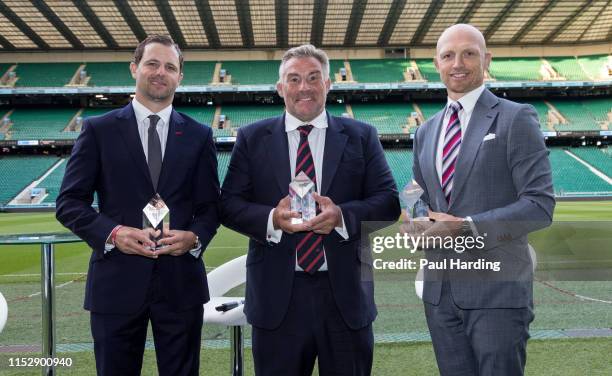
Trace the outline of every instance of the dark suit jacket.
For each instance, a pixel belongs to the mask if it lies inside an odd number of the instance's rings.
[[[444,109],[419,127],[415,135],[413,177],[424,190],[422,198],[432,210],[451,214],[458,217],[471,216],[480,235],[485,235],[485,247],[481,252],[473,249],[460,255],[466,262],[484,258],[488,261],[501,261],[502,273],[486,271],[459,273],[450,272],[453,300],[459,307],[467,309],[484,308],[514,308],[527,307],[532,304],[532,265],[528,250],[527,233],[549,226],[555,204],[553,192],[551,169],[545,144],[534,107],[498,98],[486,88],[478,99],[462,142],[455,169],[451,202],[446,202],[435,167],[436,149],[444,115]],[[423,300],[432,304],[438,304],[440,297],[441,279],[439,274],[425,270]],[[428,253],[428,258],[433,261],[459,256],[453,252],[433,251]]]
[[[104,254],[105,242],[113,228],[120,224],[142,229],[143,219],[142,210],[155,193],[142,146],[132,105],[125,107],[100,116],[86,119],[82,131],[73,148],[57,202],[57,219],[82,239],[93,249],[88,272],[85,301],[85,309],[101,313],[133,313],[141,307],[144,301],[153,269],[157,265],[166,298],[177,311],[205,303],[209,300],[205,270],[202,260],[187,253],[181,256],[161,256],[156,260],[134,255],[127,255],[116,249]],[[171,114],[167,142],[157,191],[170,209],[170,224],[172,229],[193,231],[199,238],[204,250],[216,232],[218,225],[217,207],[219,194],[216,154],[211,129],[186,116],[173,110]],[[99,213],[91,207],[95,191],[98,197]]]
[[[291,178],[287,136],[282,115],[240,128],[225,181],[222,189],[221,212],[223,224],[250,237],[247,261],[247,279],[245,312],[250,323],[261,328],[272,329],[279,326],[288,308],[294,275],[296,236],[284,233],[279,244],[269,243],[266,239],[267,221],[270,212],[287,193]],[[396,221],[400,211],[397,190],[375,130],[372,126],[350,119],[328,115],[321,186],[321,194],[330,198],[342,211],[349,237],[346,241],[335,231],[324,237],[323,243],[325,248],[330,281],[336,303],[347,325],[354,329],[364,327],[373,321],[376,315],[372,279],[361,275],[362,266],[371,263],[370,251],[360,252],[361,221]]]

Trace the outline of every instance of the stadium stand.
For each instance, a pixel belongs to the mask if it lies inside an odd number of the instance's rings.
[[[540,129],[543,131],[551,131],[551,129],[547,127],[548,121],[548,113],[549,109],[547,105],[543,101],[529,100],[527,103],[531,104],[536,109],[538,116],[538,117],[540,124]],[[523,101],[518,101],[521,102]]]
[[[405,103],[381,103],[377,104],[371,103],[361,103],[357,104],[352,104],[353,113],[355,118],[373,125],[377,128],[379,134],[393,134],[404,133],[404,128],[408,123],[407,118],[413,110],[412,105]]]
[[[434,115],[445,107],[446,103],[447,102],[422,102],[418,101],[417,104],[421,110],[423,116],[425,120],[429,119],[429,118],[434,116]]]
[[[555,128],[559,131],[597,131],[601,129],[600,127],[587,109],[579,101],[571,100],[555,100],[551,102],[565,118],[568,122],[565,124],[558,124]]]
[[[0,205],[5,205],[34,180],[43,175],[53,164],[57,162],[59,158],[55,157],[41,156],[5,156],[0,158],[0,176],[3,176],[0,180]]]
[[[87,63],[85,69],[90,78],[87,84],[89,86],[134,86],[135,82],[131,75],[129,68],[129,62],[114,62],[102,63],[94,62],[92,63]]]
[[[403,73],[410,64],[407,60],[401,59],[351,59],[350,63],[354,81],[358,82],[369,83],[404,82],[404,78]]]
[[[223,106],[221,112],[222,114],[226,115],[231,127],[234,128],[249,124],[262,119],[278,116],[282,114],[284,110],[284,106],[278,105],[234,105],[230,106]]]
[[[335,79],[335,74],[339,74],[341,68],[344,68],[344,60],[333,60],[333,59],[329,61],[330,65],[330,76],[332,83],[337,81]]]
[[[42,203],[55,203],[60,190],[61,184],[69,158],[64,159],[57,167],[36,186],[38,188],[46,188],[47,196],[43,199]]]
[[[401,191],[412,179],[412,173],[413,155],[412,150],[406,149],[387,149],[385,152],[385,156],[397,185],[399,191]]]
[[[274,84],[278,81],[278,73],[279,61],[269,61],[226,61],[222,62],[222,69],[225,69],[228,75],[231,75],[231,84],[236,85]]]
[[[439,82],[440,78],[439,74],[436,69],[434,64],[433,59],[415,59],[416,63],[423,78],[428,81],[435,82]]]
[[[343,116],[343,114],[347,113],[346,105],[342,104],[328,104],[326,105],[326,109],[331,115],[338,116]]]
[[[597,122],[610,124],[612,117],[612,99],[608,98],[594,98],[596,99],[582,100],[581,103],[588,112]]]
[[[612,186],[601,178],[594,174],[579,162],[571,156],[567,154],[563,148],[554,147],[548,149],[551,151],[549,156],[552,167],[554,191],[558,195],[591,195],[606,191],[609,195],[612,190]]]
[[[493,78],[499,81],[526,81],[524,80],[533,81],[541,80],[540,72],[541,58],[493,58],[489,68],[489,72]]]
[[[9,130],[7,139],[19,140],[42,139],[73,139],[77,137],[78,132],[63,132],[63,131],[78,111],[75,109],[40,109],[35,111],[19,108],[14,111],[10,117],[13,124]]]
[[[612,148],[603,149],[588,147],[581,147],[577,148],[570,148],[569,150],[574,154],[594,167],[609,177],[612,177]]]
[[[215,107],[209,106],[204,107],[177,107],[176,110],[177,111],[185,114],[200,122],[209,126],[213,123],[215,112]]]
[[[219,152],[217,153],[218,165],[218,172],[219,180],[220,184],[222,184],[224,180],[227,173],[228,168],[231,157],[231,152]]]
[[[209,85],[212,81],[216,63],[211,61],[186,61],[184,64],[184,75],[183,79],[181,83],[182,86],[191,85]]]
[[[578,60],[583,69],[591,79],[597,80],[600,79],[609,79],[609,75],[607,78],[603,73],[607,73],[606,70],[606,64],[608,64],[610,60],[608,55],[595,55],[591,56],[584,56],[578,57]]]
[[[563,77],[568,80],[574,80],[578,81],[589,80],[588,76],[581,67],[578,61],[575,57],[550,57],[546,59],[557,72]]]
[[[17,65],[16,72],[18,79],[15,84],[16,87],[60,87],[68,84],[80,65],[79,63],[19,63]]]

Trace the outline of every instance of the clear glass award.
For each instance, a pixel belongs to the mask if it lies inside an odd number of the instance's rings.
[[[170,210],[160,196],[156,193],[143,210],[143,230],[148,232],[151,241],[155,242],[155,249],[162,248],[156,243],[165,235],[163,234],[169,231],[170,219]]]
[[[297,212],[301,214],[301,218],[292,218],[292,224],[300,224],[306,221],[310,220],[316,216],[316,203],[312,194],[315,192],[315,184],[302,170],[292,181],[289,185],[289,194],[291,198],[291,211]]]
[[[402,202],[406,208],[406,216],[410,219],[428,216],[428,208],[427,204],[420,199],[420,198],[424,191],[414,180],[405,186],[400,193],[400,198]]]

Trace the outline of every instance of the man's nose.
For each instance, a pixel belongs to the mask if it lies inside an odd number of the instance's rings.
[[[454,59],[453,62],[453,66],[454,68],[458,67],[462,67],[464,66],[464,62],[463,59],[462,54],[456,54]]]

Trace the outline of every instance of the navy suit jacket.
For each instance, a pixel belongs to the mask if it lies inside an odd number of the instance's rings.
[[[273,329],[280,325],[289,305],[295,269],[295,256],[296,236],[285,233],[277,245],[266,240],[268,214],[288,192],[288,187],[291,179],[288,143],[283,116],[260,121],[239,129],[228,171],[222,189],[221,208],[222,224],[250,237],[247,261],[247,274],[245,311],[249,323],[260,328]],[[372,322],[376,316],[371,275],[371,255],[366,247],[360,249],[361,221],[396,221],[400,213],[397,189],[375,130],[372,126],[350,119],[328,115],[328,126],[325,139],[321,194],[329,197],[342,211],[349,237],[346,241],[335,230],[323,238],[330,281],[335,301],[347,325],[354,329],[361,328]]]
[[[106,313],[133,313],[143,306],[154,266],[157,266],[165,296],[177,312],[209,301],[205,269],[202,260],[187,253],[181,256],[160,256],[157,260],[135,255],[127,255],[116,249],[104,254],[105,242],[114,227],[119,224],[142,229],[142,210],[155,192],[138,132],[136,119],[131,103],[125,107],[84,121],[83,129],[74,146],[57,201],[57,219],[87,243],[93,250],[89,265],[85,299],[85,308],[93,312]],[[219,194],[216,154],[211,129],[186,116],[173,110],[170,119],[168,135],[157,191],[170,209],[170,225],[172,229],[190,230],[198,236],[204,250],[216,232],[218,225],[217,207]],[[91,207],[95,192],[98,199],[99,213]]]

